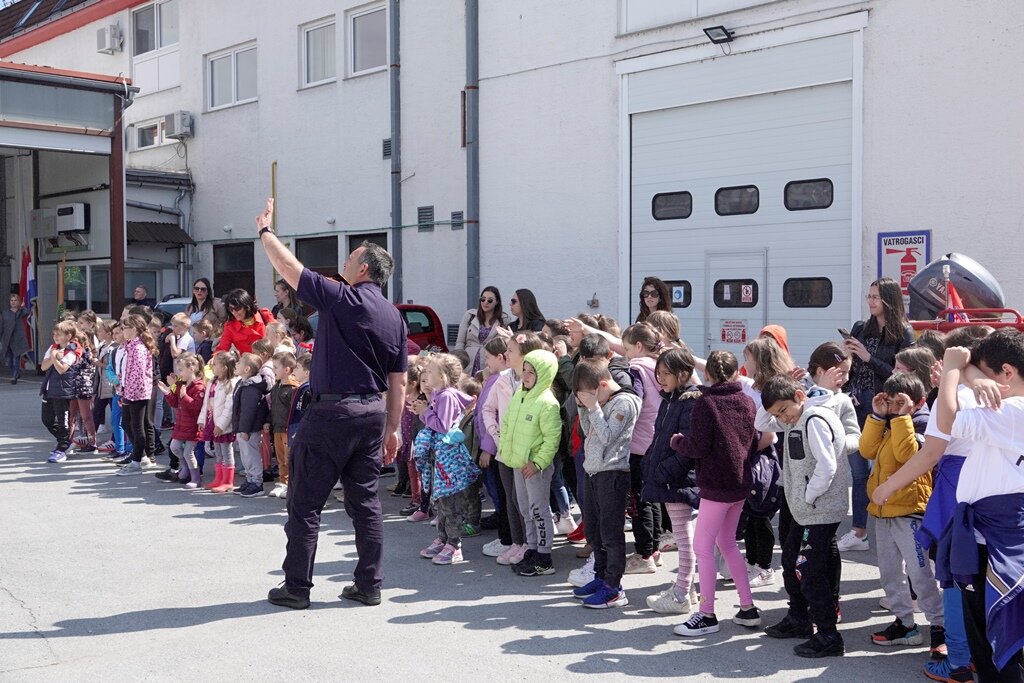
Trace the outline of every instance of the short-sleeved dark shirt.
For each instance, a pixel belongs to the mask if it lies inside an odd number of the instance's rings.
[[[363,282],[354,286],[329,279],[305,268],[300,277],[297,292],[300,299],[318,310],[319,318],[310,374],[310,390],[314,397],[320,394],[354,394],[382,392],[388,388],[388,373],[407,371],[406,326],[400,311],[384,297],[379,286],[370,282]]]

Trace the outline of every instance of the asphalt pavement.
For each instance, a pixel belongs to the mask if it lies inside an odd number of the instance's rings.
[[[877,606],[881,595],[873,551],[844,556],[841,630],[847,645],[846,657],[807,661],[791,654],[795,641],[776,641],[730,622],[738,600],[732,587],[719,584],[717,608],[722,632],[693,640],[674,636],[671,628],[686,618],[656,615],[646,608],[645,598],[674,582],[676,559],[670,552],[658,574],[625,576],[629,605],[622,609],[588,610],[571,598],[566,574],[582,563],[561,537],[555,544],[555,575],[523,579],[479,552],[494,532],[464,541],[465,564],[437,567],[417,555],[434,538],[429,525],[408,523],[397,512],[408,500],[384,494],[386,575],[382,606],[371,608],[338,599],[355,563],[354,535],[342,505],[334,500],[324,512],[311,609],[296,612],[267,604],[266,591],[282,582],[285,501],[186,491],[152,476],[115,477],[115,468],[94,454],[80,454],[59,465],[45,462],[53,444],[40,423],[37,384],[0,387],[0,681],[414,680],[483,681],[665,680],[890,681],[921,680],[926,647],[882,648],[870,644],[870,635],[893,619]],[[768,625],[784,616],[785,594],[780,582],[753,592]]]

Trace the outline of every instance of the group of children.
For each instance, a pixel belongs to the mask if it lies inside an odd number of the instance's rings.
[[[71,453],[103,452],[118,467],[118,476],[136,475],[155,464],[155,456],[165,451],[161,427],[170,426],[169,467],[155,475],[162,481],[179,483],[186,489],[200,489],[251,497],[266,496],[265,480],[276,481],[268,495],[283,498],[287,495],[289,442],[310,400],[308,378],[312,353],[297,351],[284,325],[278,321],[265,326],[264,337],[251,342],[251,351],[239,354],[236,350],[213,351],[215,329],[209,319],[191,320],[186,313],[175,314],[166,321],[148,307],[134,306],[118,320],[99,320],[92,311],[67,315],[53,327],[53,342],[41,360],[42,421],[57,443],[47,460],[52,463],[65,462]],[[246,480],[235,487],[236,442]],[[214,475],[203,484],[206,456],[214,458]],[[108,423],[109,441],[97,443],[98,428]]]
[[[923,673],[935,681],[966,681],[1020,664],[1024,622],[1017,620],[1024,567],[1021,554],[1024,476],[1015,398],[1024,388],[1024,333],[975,325],[944,335],[929,331],[915,345],[897,353],[893,371],[861,410],[844,390],[855,362],[851,343],[824,342],[813,351],[805,370],[790,359],[784,330],[772,325],[745,347],[742,362],[726,350],[697,358],[679,340],[678,325],[656,315],[619,333],[613,326],[600,330],[580,320],[549,321],[542,332],[502,333],[486,343],[484,370],[475,377],[465,374],[466,358],[428,353],[410,363],[403,463],[394,492],[411,491],[412,504],[402,511],[412,523],[436,515],[437,537],[419,554],[442,566],[463,561],[462,538],[491,523],[500,536],[482,550],[523,577],[553,574],[552,539],[559,532],[588,545],[578,555],[589,560],[569,575],[573,596],[592,609],[627,606],[623,575],[658,571],[662,551],[677,550],[680,564],[675,581],[646,602],[657,613],[691,615],[673,630],[680,636],[703,636],[720,630],[714,603],[718,576],[734,583],[740,607],[732,622],[749,629],[763,625],[751,589],[774,584],[775,515],[788,612],[763,630],[769,638],[800,640],[793,653],[810,658],[842,655],[841,562],[836,532],[849,513],[852,459],[869,462],[868,492],[883,600],[895,620],[870,638],[878,646],[921,645],[924,639],[914,613],[919,607],[929,626],[929,657]],[[562,489],[555,473],[568,475],[583,518],[559,529]],[[953,518],[972,520],[977,542],[966,562],[954,552],[965,548]],[[495,516],[480,520],[481,491],[485,486],[495,502]],[[1012,496],[1012,507],[986,506],[982,522],[977,501]],[[976,405],[975,390],[1004,406],[999,412]],[[1002,572],[1000,581],[985,586],[986,564]],[[625,534],[632,526],[635,552],[627,552]],[[1005,456],[999,469],[990,463],[997,452]],[[736,542],[745,540],[746,562]]]
[[[745,347],[742,360],[724,350],[700,359],[681,343],[676,318],[658,310],[620,332],[610,319],[549,320],[541,332],[501,330],[484,344],[484,369],[470,376],[466,354],[423,353],[411,361],[395,494],[413,498],[402,512],[411,523],[433,519],[437,536],[418,553],[438,566],[464,562],[462,539],[493,527],[499,534],[482,551],[523,577],[553,575],[552,546],[556,534],[587,545],[577,554],[588,561],[568,574],[573,597],[593,609],[627,606],[624,575],[657,572],[664,552],[678,552],[678,572],[673,583],[646,601],[656,613],[690,615],[673,630],[680,636],[702,636],[721,630],[715,606],[718,575],[734,584],[740,608],[731,621],[749,629],[763,625],[752,589],[774,584],[775,516],[788,611],[763,631],[770,638],[800,640],[794,654],[811,658],[843,655],[839,529],[848,514],[852,463],[869,462],[866,485],[884,603],[895,621],[871,637],[876,646],[923,644],[914,608],[921,607],[930,630],[926,676],[937,681],[1019,680],[1024,632],[1021,597],[1024,587],[1024,429],[1024,333],[972,324],[944,336],[931,331],[895,355],[893,370],[866,405],[846,394],[858,345],[825,341],[813,351],[804,370],[790,358],[784,329],[771,325]],[[275,326],[246,353],[210,352],[210,325],[175,315],[167,330],[136,308],[117,321],[100,321],[88,313],[58,323],[42,363],[43,422],[57,441],[50,462],[64,461],[77,427],[80,451],[96,450],[96,428],[110,406],[111,442],[100,446],[127,476],[151,465],[159,442],[152,415],[164,399],[174,416],[169,469],[156,476],[195,489],[263,496],[265,474],[275,453],[279,480],[270,495],[287,495],[287,443],[308,401],[309,353],[298,355]],[[234,488],[236,441],[247,480]],[[203,487],[203,462],[212,449],[215,477]],[[482,518],[482,492],[494,500],[495,514]],[[583,513],[578,525],[570,511],[570,490]],[[162,373],[160,359],[167,352],[174,370]],[[626,532],[632,529],[634,552],[627,551]]]

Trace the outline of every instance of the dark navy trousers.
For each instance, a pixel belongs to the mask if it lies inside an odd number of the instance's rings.
[[[383,577],[383,520],[378,488],[384,432],[386,425],[386,401],[381,399],[312,403],[306,412],[294,437],[289,454],[288,519],[285,526],[287,538],[286,557],[283,564],[286,588],[294,595],[307,596],[313,584],[312,578],[322,511],[334,485],[340,479],[343,484],[345,509],[353,524],[358,561],[354,573],[355,583],[363,592],[380,590]]]

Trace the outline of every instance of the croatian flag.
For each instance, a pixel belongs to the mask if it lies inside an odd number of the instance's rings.
[[[29,341],[29,356],[33,363],[35,362],[33,333],[34,325],[34,303],[37,297],[37,288],[30,248],[26,246],[23,251],[22,258],[21,278],[19,288],[19,293],[23,303],[30,310],[30,315],[22,320],[25,327],[26,337]]]
[[[960,296],[951,281],[948,285],[948,290],[949,302],[948,307],[954,309],[963,309],[964,305]],[[948,322],[959,322],[966,323],[970,321],[968,317],[965,313],[951,313],[947,314]]]

